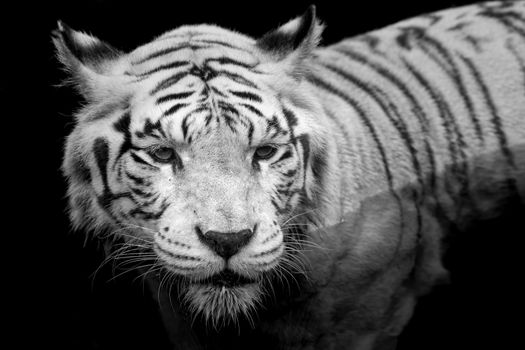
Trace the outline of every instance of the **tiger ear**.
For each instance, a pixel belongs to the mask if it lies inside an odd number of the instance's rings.
[[[125,65],[123,53],[104,42],[90,35],[80,32],[74,30],[62,22],[58,20],[58,27],[53,33],[53,42],[56,49],[57,57],[71,77],[71,81],[77,88],[82,95],[90,102],[95,102],[102,99],[119,93],[123,86],[122,81],[124,77]]]
[[[316,17],[316,8],[312,4],[303,15],[292,20],[274,30],[267,33],[258,40],[256,46],[275,63],[284,64],[287,71],[295,76],[300,75],[305,70],[304,61],[308,58],[319,43],[324,26],[319,21]]]

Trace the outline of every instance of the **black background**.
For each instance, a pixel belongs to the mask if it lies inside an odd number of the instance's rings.
[[[146,292],[141,281],[128,274],[114,279],[110,268],[103,268],[93,280],[92,275],[103,259],[103,254],[94,241],[85,242],[83,233],[72,233],[65,214],[65,185],[59,170],[64,138],[72,127],[72,113],[81,104],[81,98],[69,89],[56,87],[65,77],[54,57],[50,34],[59,18],[75,29],[91,33],[125,51],[130,51],[161,33],[183,24],[213,23],[255,36],[260,35],[304,11],[311,2],[255,1],[236,4],[220,1],[209,3],[198,1],[98,1],[42,4],[20,3],[17,9],[4,8],[2,12],[2,69],[0,95],[5,106],[3,119],[4,161],[4,203],[8,203],[2,245],[8,260],[4,267],[3,289],[11,292],[13,298],[6,298],[17,346],[20,350],[38,344],[42,349],[168,349],[167,340],[154,304]],[[518,309],[517,287],[523,276],[518,236],[523,234],[523,226],[513,226],[520,222],[521,208],[516,209],[505,219],[485,221],[453,240],[455,244],[446,260],[452,271],[452,284],[437,288],[435,292],[421,300],[413,319],[400,339],[399,349],[471,349],[487,346],[500,349],[511,348],[523,325],[522,308]],[[423,0],[418,2],[369,0],[333,3],[317,2],[318,16],[328,25],[322,39],[325,44],[383,26],[411,16],[474,1]]]

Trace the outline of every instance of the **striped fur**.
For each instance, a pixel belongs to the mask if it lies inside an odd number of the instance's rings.
[[[294,311],[281,310],[283,323],[272,331],[293,349],[306,342],[298,334],[330,334],[330,345],[352,344],[355,349],[368,349],[401,332],[412,313],[416,298],[448,275],[441,262],[441,241],[451,226],[465,228],[476,219],[496,216],[512,199],[523,203],[525,190],[525,2],[509,1],[478,4],[421,16],[326,47],[317,47],[322,29],[313,10],[256,40],[218,27],[206,25],[179,27],[126,54],[92,37],[60,25],[54,36],[58,55],[88,103],[76,116],[77,126],[67,140],[63,170],[69,181],[71,219],[75,226],[123,238],[132,254],[144,254],[144,267],[159,268],[177,285],[186,306],[218,327],[242,316],[250,318],[261,303],[270,306],[272,289],[292,275],[310,296],[302,311],[311,315],[292,327]],[[235,232],[253,228],[254,237],[227,262],[200,240],[199,231]],[[245,282],[215,286],[212,278],[227,268]],[[257,158],[267,145],[273,153],[269,158]],[[168,162],[158,157],[175,150]],[[301,326],[305,333],[292,330]]]

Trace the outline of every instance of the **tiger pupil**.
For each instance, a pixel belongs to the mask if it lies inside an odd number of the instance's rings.
[[[174,151],[170,148],[160,148],[154,151],[154,156],[159,159],[162,160],[169,160],[173,157],[174,153]]]
[[[270,158],[274,154],[276,150],[274,147],[268,146],[263,146],[256,149],[256,156],[259,158],[265,159]]]

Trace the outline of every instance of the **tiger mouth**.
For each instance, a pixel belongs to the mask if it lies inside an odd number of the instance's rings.
[[[219,287],[223,287],[232,288],[254,283],[258,282],[254,279],[243,276],[230,270],[223,270],[223,271],[207,278],[200,280],[195,283],[205,285],[211,285]]]

